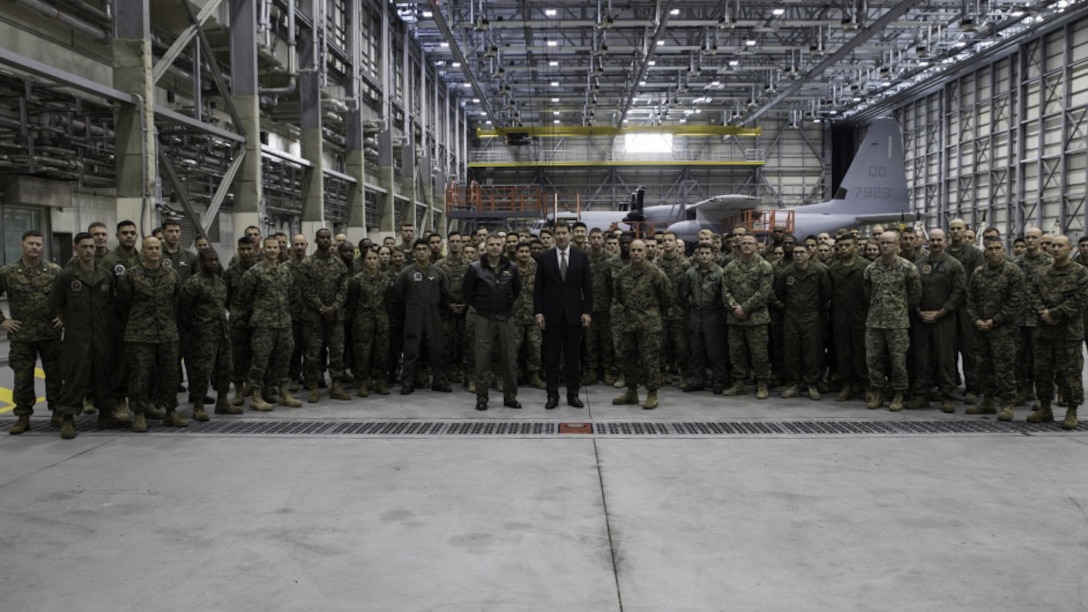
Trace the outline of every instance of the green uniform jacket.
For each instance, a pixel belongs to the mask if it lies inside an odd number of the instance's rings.
[[[526,325],[534,323],[535,319],[534,315],[533,296],[534,284],[529,282],[522,282],[518,296],[515,299],[510,320],[516,325]],[[531,258],[524,269],[519,266],[518,271],[521,278],[534,279],[536,274],[537,262]],[[595,302],[597,296],[595,287],[594,298]]]
[[[678,294],[682,282],[684,278],[684,274],[691,265],[685,258],[679,255],[675,255],[671,259],[663,255],[654,260],[654,264],[658,266],[664,273],[672,285],[674,295]],[[684,319],[684,304],[678,300],[674,300],[672,305],[665,311],[663,315],[666,320],[675,321]]]
[[[255,263],[251,263],[246,265],[239,260],[231,264],[224,275],[224,279],[227,285],[227,303],[230,315],[230,320],[232,327],[239,327],[244,328],[246,324],[242,315],[244,309],[241,300],[243,279],[245,272],[249,270]]]
[[[722,284],[723,270],[716,264],[712,263],[705,269],[696,264],[690,267],[685,271],[678,295],[681,301],[693,311],[712,311],[724,309],[722,298]]]
[[[833,314],[866,313],[868,308],[868,302],[865,292],[864,270],[872,263],[867,259],[857,256],[853,265],[846,266],[839,260],[834,261],[828,268],[828,274],[832,289],[831,308]]]
[[[198,271],[182,284],[178,301],[179,324],[190,333],[199,337],[218,337],[222,340],[228,340],[230,332],[226,313],[228,292],[226,281],[217,275],[208,276]]]
[[[614,299],[625,309],[625,315],[621,321],[621,329],[626,332],[663,332],[662,314],[674,301],[672,285],[662,270],[649,262],[645,262],[641,265],[633,264],[626,266],[616,279]]]
[[[359,320],[368,318],[377,321],[387,321],[386,299],[389,288],[392,284],[392,279],[387,275],[379,271],[373,277],[365,270],[354,275],[349,282],[347,296],[345,315],[351,321]]]
[[[450,302],[456,304],[464,304],[465,300],[462,294],[462,283],[464,276],[472,262],[460,256],[457,257],[447,256],[432,264],[444,272],[446,276],[449,288],[450,296]],[[449,314],[448,310],[442,314]]]
[[[589,261],[593,298],[592,313],[605,313],[609,312],[612,300],[613,275],[613,268],[612,261],[618,258],[611,255],[602,249],[598,254],[591,249],[586,253]]]
[[[100,266],[89,272],[81,270],[78,263],[70,263],[57,277],[50,292],[48,312],[64,321],[64,345],[67,350],[77,349],[88,359],[101,359],[107,362],[110,358],[112,339],[109,325],[113,312],[112,298],[114,279],[112,272]]]
[[[0,295],[7,294],[12,318],[23,323],[20,331],[7,333],[10,342],[40,342],[60,339],[61,333],[59,329],[54,328],[50,321],[52,311],[49,307],[49,297],[56,279],[60,276],[62,269],[52,262],[41,259],[35,267],[27,267],[21,257],[19,260],[0,268]],[[7,319],[0,310],[0,323]]]
[[[1039,279],[1053,264],[1052,256],[1040,250],[1034,257],[1026,253],[1014,260],[1024,274],[1025,287],[1029,288],[1039,283]],[[1019,325],[1025,327],[1036,327],[1038,322],[1038,312],[1032,308],[1026,307],[1021,311],[1021,318]]]
[[[930,258],[921,261],[918,267],[922,284],[922,291],[921,300],[918,308],[922,311],[935,311],[943,308],[949,314],[954,313],[966,300],[967,281],[965,272],[961,264],[953,257],[945,253],[940,259],[934,260]]]
[[[921,296],[921,284],[918,270],[912,263],[901,257],[897,257],[890,265],[886,265],[881,258],[869,265],[864,272],[867,299],[869,304],[866,326],[877,329],[910,329],[910,313],[917,309]]]
[[[773,298],[774,274],[772,265],[760,257],[756,256],[747,263],[742,256],[733,260],[723,268],[722,298],[727,312],[727,323],[731,325],[770,325],[770,316],[767,303]],[[733,310],[738,305],[742,307],[747,316],[743,320],[736,317]]]
[[[198,264],[196,255],[181,247],[176,253],[171,253],[167,251],[164,244],[162,251],[162,265],[173,268],[177,274],[183,286],[190,276],[198,273]]]
[[[811,260],[803,271],[794,263],[784,268],[777,276],[775,282],[775,291],[785,310],[793,319],[820,319],[829,306],[831,295],[831,287],[826,266]]]
[[[119,247],[111,251],[103,257],[99,265],[111,273],[116,278],[123,277],[128,270],[138,266],[140,261],[140,256],[138,251],[134,250],[131,255],[125,255]]]
[[[301,320],[316,321],[323,320],[319,310],[325,307],[333,306],[336,310],[333,320],[343,321],[343,309],[347,294],[347,286],[350,275],[349,270],[342,260],[335,256],[330,252],[329,256],[323,257],[315,253],[305,258],[297,267],[297,272],[293,275],[299,296],[302,301]]]
[[[117,281],[116,296],[116,306],[121,317],[125,322],[123,341],[130,342],[158,344],[175,342],[179,340],[176,318],[176,302],[180,287],[177,273],[171,268],[163,266],[153,270],[141,265],[130,269]]]
[[[969,283],[975,269],[986,264],[985,257],[981,250],[972,244],[965,242],[961,248],[957,249],[950,244],[946,247],[947,254],[957,259],[965,271],[966,281]]]
[[[254,265],[243,275],[240,299],[242,322],[252,328],[277,329],[290,329],[292,320],[290,308],[291,294],[295,292],[292,276],[285,262],[271,267],[265,260]]]
[[[996,267],[988,264],[978,267],[975,271],[968,286],[967,311],[971,321],[992,319],[996,328],[1011,325],[1017,325],[1025,300],[1023,274],[1017,265],[1004,260]]]
[[[1079,342],[1084,336],[1084,326],[1081,309],[1088,301],[1088,269],[1077,263],[1070,262],[1067,266],[1060,268],[1054,266],[1048,267],[1029,289],[1029,308],[1039,316],[1043,309],[1049,310],[1051,318],[1057,320],[1057,324],[1050,324],[1039,317],[1035,338],[1042,339]]]

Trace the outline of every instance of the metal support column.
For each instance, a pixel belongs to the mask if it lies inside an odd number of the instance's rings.
[[[262,235],[267,233],[267,222],[262,222],[262,160],[260,135],[261,131],[257,73],[257,0],[230,0],[230,20],[231,94],[245,134],[244,158],[231,186],[233,197],[233,226],[237,235],[242,235],[242,229],[250,225],[255,225],[262,228]]]
[[[301,146],[302,156],[312,164],[303,170],[302,193],[302,211],[303,233],[311,237],[324,223],[324,167],[322,123],[321,75],[325,68],[324,59],[320,51],[320,41],[326,25],[322,10],[323,0],[307,0],[299,4],[299,11],[313,23],[313,28],[302,28],[299,33],[300,73],[299,79]]]
[[[403,214],[398,215],[395,194],[394,168],[392,144],[392,120],[393,116],[392,101],[393,94],[391,24],[389,3],[383,2],[381,6],[380,80],[381,84],[381,110],[382,128],[378,135],[378,169],[377,184],[386,191],[379,199],[379,230],[383,236],[387,235],[398,236],[399,224],[405,221]]]
[[[356,181],[349,186],[347,196],[347,234],[350,239],[357,242],[368,234],[368,230],[365,209],[365,172],[363,124],[362,110],[363,106],[361,86],[362,40],[361,4],[359,0],[352,0],[347,3],[350,38],[350,94],[351,100],[346,117],[346,135],[345,172]]]
[[[157,220],[153,216],[152,196],[157,174],[154,120],[154,83],[152,79],[152,60],[150,32],[149,0],[115,0],[114,36],[111,42],[113,62],[113,85],[116,89],[134,95],[136,105],[122,105],[117,112],[115,134],[117,177],[117,219],[130,219],[137,223],[143,233],[148,233]]]

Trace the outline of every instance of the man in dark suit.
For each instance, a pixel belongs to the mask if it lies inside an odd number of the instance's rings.
[[[591,321],[592,295],[591,277],[588,258],[584,252],[570,246],[571,235],[569,227],[564,221],[558,221],[553,230],[555,246],[539,255],[533,295],[536,324],[543,330],[543,351],[547,396],[546,410],[558,407],[559,363],[561,353],[564,358],[568,405],[578,408],[585,407],[578,396],[580,377],[580,351],[583,328],[589,326]]]

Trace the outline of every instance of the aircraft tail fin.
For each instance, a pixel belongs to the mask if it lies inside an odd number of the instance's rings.
[[[834,198],[836,212],[853,212],[860,215],[910,211],[906,179],[905,159],[902,136],[898,123],[892,118],[880,118],[872,122]]]

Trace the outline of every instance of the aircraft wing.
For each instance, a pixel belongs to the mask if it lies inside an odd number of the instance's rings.
[[[861,225],[880,224],[906,222],[911,222],[923,219],[924,215],[913,212],[901,212],[897,213],[883,213],[867,215],[856,215],[856,222]]]
[[[727,194],[713,197],[687,206],[687,212],[694,211],[696,221],[707,223],[721,224],[745,210],[758,208],[762,201],[759,197],[735,194]]]

